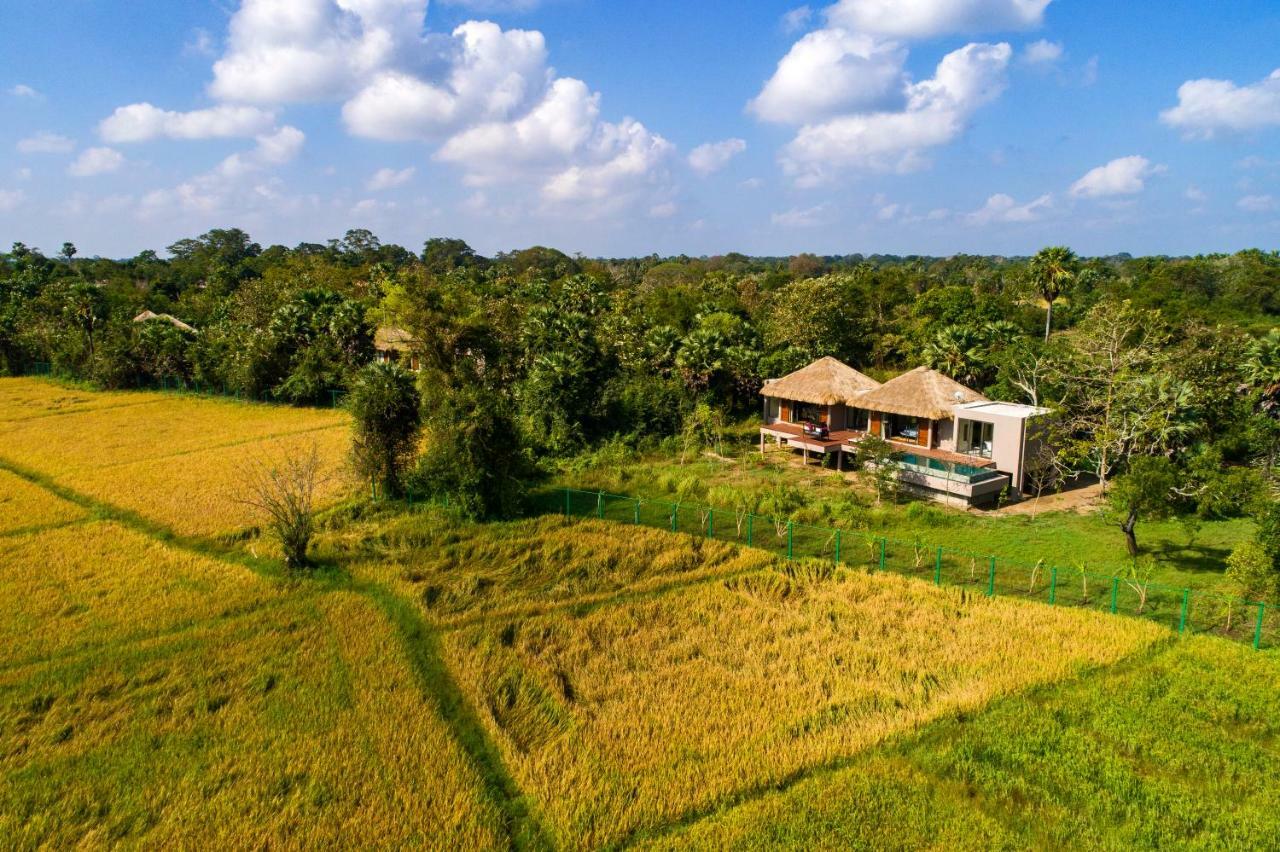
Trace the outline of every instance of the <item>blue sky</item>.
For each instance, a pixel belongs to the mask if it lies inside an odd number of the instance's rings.
[[[410,0],[225,0],[204,3],[9,0],[0,49],[0,242],[19,240],[51,252],[70,239],[86,254],[126,256],[219,226],[242,226],[262,243],[321,241],[358,226],[415,249],[429,236],[460,236],[485,253],[540,243],[590,255],[753,253],[1028,253],[1048,243],[1067,243],[1083,253],[1194,253],[1280,246],[1280,3],[1121,3],[1086,0],[839,0],[829,3],[649,0]]]

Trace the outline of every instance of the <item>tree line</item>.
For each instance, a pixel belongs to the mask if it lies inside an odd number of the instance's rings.
[[[428,439],[420,459],[393,435],[379,451],[386,460],[409,457],[384,484],[393,491],[408,477],[428,492],[448,494],[474,515],[514,512],[524,483],[549,459],[570,457],[608,440],[642,444],[756,414],[762,383],[830,354],[881,379],[924,363],[994,398],[1045,405],[1055,410],[1053,452],[1042,467],[1060,477],[1089,473],[1109,490],[1117,521],[1136,553],[1139,522],[1171,511],[1206,518],[1269,512],[1280,426],[1280,253],[1257,251],[1193,257],[1078,257],[1067,248],[1050,247],[1031,257],[916,257],[864,256],[584,258],[539,246],[484,258],[458,239],[429,238],[417,253],[357,229],[324,244],[262,247],[241,230],[225,228],[127,259],[81,258],[69,242],[54,258],[19,243],[0,257],[0,372],[19,375],[38,363],[109,389],[167,380],[194,382],[261,399],[312,405],[376,379],[384,396],[408,387],[412,400],[383,399],[380,406],[418,411]],[[413,378],[370,374],[375,330],[381,326],[404,329],[416,340],[421,371]],[[191,329],[165,321],[133,322],[142,310],[173,316]]]

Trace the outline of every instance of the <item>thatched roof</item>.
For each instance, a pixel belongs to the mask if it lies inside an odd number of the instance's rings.
[[[161,321],[166,322],[180,330],[195,334],[197,329],[169,314],[158,314],[149,310],[145,310],[134,318],[133,322],[137,323],[155,321]]]
[[[864,394],[880,385],[874,380],[832,357],[824,357],[801,369],[766,385],[761,392],[763,396],[820,405],[853,404]]]
[[[950,418],[955,405],[986,400],[983,395],[964,386],[935,370],[924,367],[920,367],[895,378],[858,399],[858,407],[880,412],[938,420]]]
[[[374,340],[374,348],[378,351],[409,352],[417,341],[405,330],[392,327],[380,327],[376,329]]]

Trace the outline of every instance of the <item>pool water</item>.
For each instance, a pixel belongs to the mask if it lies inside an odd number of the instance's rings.
[[[989,468],[984,468],[962,463],[949,464],[933,458],[925,457],[910,453],[906,453],[898,457],[899,462],[904,465],[930,474],[949,476],[968,482],[978,482],[993,478],[1000,475],[996,470]]]

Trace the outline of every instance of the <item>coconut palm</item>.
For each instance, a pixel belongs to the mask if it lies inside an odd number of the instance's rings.
[[[1046,303],[1045,341],[1048,342],[1051,332],[1054,303],[1060,297],[1065,286],[1073,280],[1078,266],[1078,258],[1069,248],[1058,246],[1043,249],[1035,255],[1030,264],[1031,277],[1038,293]]]

